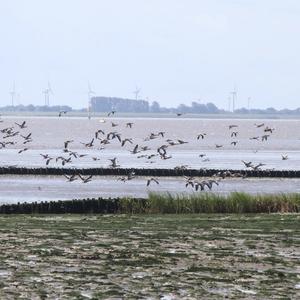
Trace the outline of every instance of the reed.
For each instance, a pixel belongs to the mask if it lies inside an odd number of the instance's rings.
[[[300,212],[300,194],[264,194],[252,195],[244,193],[235,192],[226,196],[212,193],[207,193],[187,195],[172,195],[169,193],[160,194],[154,193],[149,193],[147,213],[151,213],[279,213],[296,213]]]

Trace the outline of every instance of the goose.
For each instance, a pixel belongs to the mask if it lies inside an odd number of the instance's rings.
[[[31,139],[30,139],[23,141],[23,143],[24,145],[28,143],[30,143],[34,140]]]
[[[152,149],[147,146],[141,146],[141,148],[139,148],[143,151],[147,151]]]
[[[111,161],[111,165],[109,165],[113,168],[115,168],[119,166],[117,163],[117,158],[116,157],[112,159],[108,159]]]
[[[69,152],[69,156],[74,156],[72,157],[76,158],[78,157],[78,153],[73,151],[67,151]]]
[[[288,159],[288,155],[281,155],[282,159],[283,160],[287,160]]]
[[[180,166],[176,166],[175,165],[174,170],[185,170],[190,166],[186,165],[178,165]]]
[[[252,169],[255,170],[259,170],[259,168],[266,165],[267,164],[260,163],[255,166],[251,166]]]
[[[191,186],[193,188],[194,188],[194,184],[193,180],[186,180],[185,187],[188,188],[186,187]]]
[[[219,185],[219,183],[217,181],[213,180],[208,180],[206,181],[202,181],[203,186],[205,186],[206,185],[209,189],[210,191],[212,188],[213,184]]]
[[[100,158],[94,157],[92,157],[93,162],[94,161],[96,161],[100,160]]]
[[[9,134],[13,132],[13,127],[6,127],[8,128],[1,129],[0,132]]]
[[[197,135],[197,140],[201,139],[199,138],[203,139],[204,139],[204,138],[206,135],[206,133],[201,133]]]
[[[69,176],[65,174],[62,175],[67,178],[69,182],[71,182],[77,180],[78,178],[77,179],[75,174],[74,174],[70,176]]]
[[[21,153],[26,151],[30,148],[25,148],[20,150],[19,149],[18,154],[22,154]]]
[[[130,151],[133,155],[134,154],[141,152],[138,150],[138,143],[134,148],[134,149]]]
[[[80,180],[81,179],[83,183],[87,183],[90,182],[93,176],[94,175],[87,176],[89,177],[83,177],[80,173],[79,175]]]
[[[262,141],[267,141],[270,135],[264,135],[260,138],[262,138]]]
[[[21,135],[21,137],[25,140],[27,140],[31,138],[32,133],[30,133],[26,136]]]
[[[171,146],[174,146],[179,144],[171,140],[168,140],[168,144]]]
[[[131,180],[135,178],[135,173],[134,171],[130,171],[127,176],[119,177],[118,180],[120,180],[124,182]]]
[[[134,123],[132,122],[128,122],[127,124],[126,122],[126,127],[132,128],[132,127]]]
[[[173,157],[171,155],[167,156],[166,154],[162,154],[160,157],[161,157],[161,159],[165,160],[170,159]]]
[[[178,139],[177,140],[179,144],[183,144],[188,143],[188,142]]]
[[[107,140],[112,140],[110,139],[119,138],[117,139],[121,140],[121,137],[119,133],[115,131],[111,132],[109,132],[106,137]]]
[[[121,143],[122,148],[126,143],[127,142],[131,144],[133,143],[132,139],[130,138],[125,138]]]
[[[105,144],[110,144],[109,140],[107,139],[102,139],[101,141],[100,139],[100,144],[107,145]]]
[[[19,134],[18,130],[17,132],[15,132],[8,134],[2,138],[4,139],[8,138],[13,137]]]
[[[144,140],[146,141],[158,138],[158,135],[153,133],[151,133],[149,137]]]
[[[201,182],[196,181],[195,183],[194,181],[194,186],[196,191],[200,190],[199,189],[199,187],[202,192],[204,189],[204,184]]]
[[[81,145],[82,144],[86,147],[88,148],[93,147],[94,139],[94,138],[88,143],[82,143],[81,141]]]
[[[166,152],[166,148],[169,147],[167,145],[164,145],[160,146],[157,150],[157,151],[160,155],[164,155],[168,152]]]
[[[274,132],[275,128],[270,128],[267,126],[264,130],[264,132],[268,132],[273,133],[273,130]]]
[[[40,156],[41,156],[45,159],[46,159],[50,158],[49,154],[40,154]]]
[[[243,160],[241,161],[244,163],[245,167],[249,168],[252,167],[252,162],[247,162]]]
[[[47,165],[49,165],[50,161],[54,158],[49,157],[48,159],[47,157],[46,164]]]
[[[263,123],[259,124],[254,124],[256,127],[257,128],[263,127],[265,124]]]
[[[67,114],[67,111],[59,111],[59,115],[57,116],[61,117],[63,115]]]
[[[159,181],[155,178],[152,177],[147,180],[147,185],[148,187],[151,183],[152,182],[156,182],[154,183],[159,184]]]
[[[69,144],[75,141],[72,140],[68,140],[64,142],[64,148],[67,149]]]
[[[117,111],[113,110],[107,114],[108,118],[110,116],[113,116],[116,112]]]
[[[24,121],[20,124],[16,122],[14,123],[19,126],[20,130],[21,129],[27,128],[26,123],[26,121]]]
[[[239,126],[237,125],[229,125],[229,130],[231,130],[233,128],[237,128]]]
[[[102,133],[100,134],[105,135],[104,131],[100,129],[96,131],[95,134],[95,138],[98,139],[99,133]]]

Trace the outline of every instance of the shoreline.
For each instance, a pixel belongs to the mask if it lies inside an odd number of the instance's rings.
[[[124,113],[120,112],[115,115],[117,116],[109,117],[108,118],[107,113],[100,112],[92,114],[91,119],[101,118],[102,119],[123,119],[132,118],[141,119],[145,118],[162,119],[175,119],[179,120],[192,119],[222,119],[226,120],[230,119],[234,119],[238,120],[241,119],[249,120],[247,119],[256,120],[254,119],[260,120],[264,119],[269,120],[300,120],[300,114],[293,115],[283,114],[221,114],[194,114],[188,113],[183,115],[179,117],[174,113]],[[1,117],[5,118],[16,117],[29,118],[42,117],[46,118],[50,117],[54,117],[58,118],[58,112],[16,112],[0,111]],[[88,121],[88,114],[85,112],[69,112],[61,118],[86,118]]]
[[[33,202],[29,203],[5,204],[0,205],[0,214],[87,214],[186,214],[219,214],[246,214],[269,213],[300,213],[300,193],[278,194],[262,194],[252,195],[245,193],[234,192],[226,196],[212,193],[205,193],[189,195],[180,194],[172,195],[169,193],[156,193],[150,192],[147,198],[122,197],[120,198],[94,198],[52,201]]]

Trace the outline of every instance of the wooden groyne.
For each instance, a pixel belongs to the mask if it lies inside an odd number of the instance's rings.
[[[47,214],[52,213],[56,214],[67,213],[117,213],[120,209],[120,198],[111,199],[111,198],[106,199],[102,198],[95,199],[70,200],[60,201],[38,202],[26,203],[28,202],[13,204],[4,204],[0,206],[0,214],[24,214],[43,213]],[[145,199],[141,199],[141,201],[146,201]],[[138,199],[134,200],[138,202]]]
[[[282,178],[300,178],[300,170],[241,170],[207,169],[174,169],[152,168],[52,168],[38,167],[40,168],[17,167],[0,167],[0,175],[33,175],[37,176],[40,175],[57,176],[66,174],[67,175],[80,174],[84,175],[103,176],[125,176],[132,172],[134,172],[136,176],[168,177],[182,176],[205,177],[213,176],[218,174],[231,173],[232,175],[250,177],[259,177]]]

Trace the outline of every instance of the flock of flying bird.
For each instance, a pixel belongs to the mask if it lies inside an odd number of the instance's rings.
[[[157,157],[163,160],[167,160],[173,158],[167,151],[172,147],[189,143],[181,139],[168,139],[164,140],[165,136],[165,131],[151,132],[143,141],[145,144],[150,141],[160,139],[165,141],[155,149],[154,152],[148,153],[152,149],[147,145],[142,146],[135,144],[133,138],[123,138],[120,132],[114,130],[107,132],[102,129],[98,129],[88,142],[80,142],[87,150],[95,147],[96,143],[100,146],[99,150],[105,149],[105,146],[115,141],[120,144],[121,149],[127,145],[133,145],[130,153],[134,155],[138,158],[144,158],[150,163],[155,163],[153,159]],[[27,128],[27,124],[24,120],[21,124],[16,122],[11,126],[5,127],[0,129],[2,136],[2,140],[0,140],[0,149],[8,147],[11,145],[22,144],[23,148],[18,150],[18,155],[30,149],[30,144],[33,142],[32,137],[32,133],[23,134]],[[191,187],[197,191],[203,191],[207,187],[210,191],[214,184],[219,185],[220,180],[229,177],[245,177],[241,174],[237,173],[232,174],[228,171],[223,171],[215,174],[213,179],[202,180],[192,177],[184,177],[186,187]],[[65,141],[62,148],[63,154],[56,157],[41,153],[40,155],[45,162],[46,167],[52,162],[60,163],[63,166],[72,163],[72,160],[79,159],[88,155],[79,153],[75,150],[71,150],[71,146],[74,140],[70,139]],[[259,124],[254,124],[255,127],[263,130],[261,135],[250,137],[250,140],[260,140],[263,142],[268,141],[275,129],[267,126],[263,123]],[[237,138],[239,134],[237,125],[232,124],[228,126],[232,146],[236,146],[238,142]],[[78,173],[70,176],[64,175],[70,183],[78,179],[85,183],[91,182],[93,176],[84,176]],[[260,163],[255,165],[250,161],[242,161],[246,168],[250,168],[256,171],[266,164]],[[118,180],[124,182],[129,181],[135,178],[135,173],[132,171],[126,176],[119,177]],[[116,168],[120,167],[116,156],[110,159],[110,168]],[[202,131],[195,136],[195,140],[202,140],[206,138],[208,134]],[[148,186],[153,183],[159,184],[158,179],[153,177],[147,178],[146,185]],[[130,129],[134,126],[134,122],[126,122],[126,128]],[[205,161],[210,161],[203,152],[199,157]],[[114,128],[120,125],[111,120],[111,127]],[[185,169],[189,166],[183,165],[174,167],[178,169]],[[116,111],[110,111],[107,116],[109,117],[115,115]],[[61,117],[67,113],[66,111],[61,111],[58,116]],[[216,149],[222,148],[223,144],[215,144]],[[282,160],[288,160],[288,155],[282,155]],[[92,156],[92,161],[98,161],[100,158]],[[107,120],[100,120],[104,124]],[[21,140],[15,141],[18,136]],[[179,118],[182,114],[178,113],[177,115]],[[0,123],[5,122],[1,118]]]

